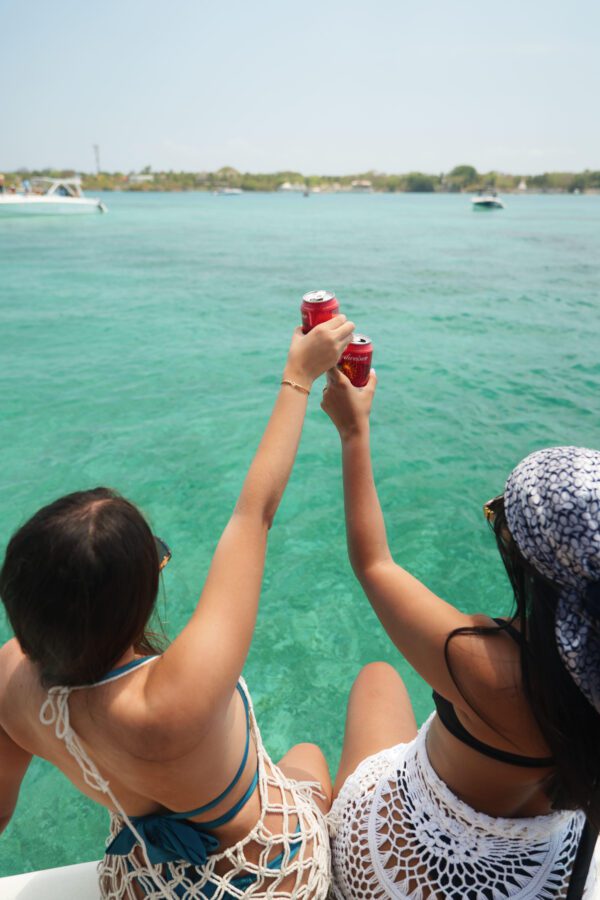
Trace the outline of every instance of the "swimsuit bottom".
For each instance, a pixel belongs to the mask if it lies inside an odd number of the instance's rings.
[[[245,875],[232,878],[230,883],[235,892],[224,890],[219,884],[214,882],[202,885],[202,900],[212,900],[215,896],[220,900],[235,900],[252,886],[256,884],[258,879],[258,875]],[[299,822],[296,830],[297,838],[289,841],[288,861],[292,861],[299,851],[302,843],[300,824]],[[284,853],[282,852],[267,863],[266,868],[274,872],[281,870],[284,860]],[[188,885],[179,883],[173,887],[173,893],[175,897],[184,899],[189,893]],[[194,867],[190,866],[183,878],[191,884],[198,880]],[[133,873],[134,867],[127,861],[128,870]],[[143,891],[143,885],[138,883]],[[163,877],[167,874],[163,871]]]

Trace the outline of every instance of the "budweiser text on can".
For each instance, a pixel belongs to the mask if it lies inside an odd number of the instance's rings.
[[[339,313],[339,305],[338,301],[333,293],[325,290],[308,291],[303,297],[301,307],[303,333],[308,333],[312,328],[321,323],[329,320]]]
[[[373,350],[373,346],[371,340],[367,336],[359,334],[355,334],[351,342],[344,351],[337,365],[341,370],[349,379],[354,386],[359,387],[364,387],[368,382],[370,373]]]

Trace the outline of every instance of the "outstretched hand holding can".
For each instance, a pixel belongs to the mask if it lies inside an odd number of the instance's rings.
[[[370,371],[367,384],[363,390],[354,390],[348,378],[339,369],[333,368],[327,374],[327,384],[323,391],[321,407],[330,418],[336,427],[342,440],[368,431],[369,418],[377,381],[374,369]]]
[[[347,320],[345,315],[341,314],[311,329],[309,334],[303,334],[300,328],[296,329],[293,336],[284,372],[284,379],[309,388],[314,380],[334,366],[348,344],[354,329],[354,323]]]
[[[371,367],[373,348],[371,339],[361,334],[355,334],[338,361],[337,365],[349,379],[354,386],[362,388],[367,384]],[[301,306],[302,332],[307,335],[314,328],[338,316],[339,312],[339,303],[334,293],[326,290],[314,290],[303,294]]]

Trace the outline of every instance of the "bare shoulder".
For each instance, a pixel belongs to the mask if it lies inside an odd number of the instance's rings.
[[[519,642],[486,615],[474,617],[474,625],[490,629],[489,633],[459,635],[450,642],[448,660],[464,701],[456,706],[461,720],[476,737],[501,748],[535,756],[548,756],[549,752],[524,691],[521,669]],[[507,739],[504,746],[499,738],[503,736]]]
[[[10,665],[11,661],[13,664],[20,659],[24,658],[24,654],[16,638],[14,637],[10,639],[0,647],[0,675],[3,671],[5,666]]]
[[[78,703],[89,713],[95,727],[110,736],[131,755],[150,762],[162,762],[183,757],[196,747],[213,727],[220,715],[219,710],[206,708],[199,701],[196,713],[191,720],[189,716],[189,693],[194,691],[194,685],[182,686],[180,693],[161,690],[160,681],[156,679],[156,672],[160,667],[160,660],[141,670],[132,677],[98,688],[87,691],[81,698],[72,695],[72,709]]]
[[[496,713],[503,719],[506,713],[514,716],[516,703],[526,704],[522,684],[519,644],[486,615],[473,616],[473,627],[485,629],[477,633],[456,634],[448,644],[448,663],[453,677],[465,701],[457,705],[469,714],[475,709],[488,708],[491,700]]]
[[[0,649],[0,703],[9,690],[13,688],[14,684],[13,677],[18,674],[20,670],[27,668],[31,665],[22,650],[16,638],[12,638],[3,645]]]
[[[30,712],[34,704],[39,708],[42,699],[40,686],[35,667],[23,652],[17,640],[13,638],[0,647],[0,727],[20,744],[31,720]]]

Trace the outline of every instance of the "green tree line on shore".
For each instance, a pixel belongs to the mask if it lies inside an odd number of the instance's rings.
[[[224,167],[214,172],[153,171],[148,165],[139,173],[106,172],[81,174],[83,189],[109,191],[120,190],[144,192],[149,191],[217,191],[226,188],[234,188],[246,191],[277,191],[285,184],[303,187],[308,190],[335,191],[353,190],[360,182],[364,191],[367,181],[375,192],[471,192],[488,188],[508,192],[516,191],[523,181],[529,191],[571,192],[600,191],[600,171],[587,170],[581,173],[559,172],[548,172],[541,174],[508,174],[495,171],[480,173],[472,165],[458,165],[449,172],[434,175],[420,172],[393,174],[371,171],[347,175],[306,175],[293,171],[282,171],[268,174],[241,172],[231,167]],[[5,176],[6,187],[18,187],[24,178],[47,177],[58,178],[73,177],[76,173],[71,170],[46,169],[40,170],[21,169]]]

